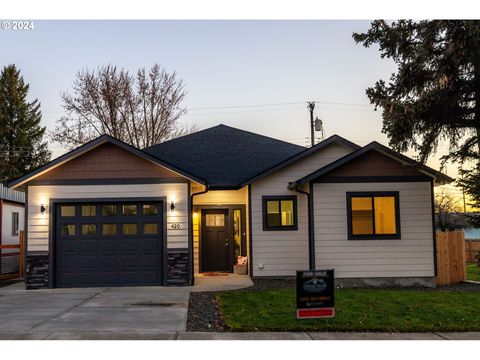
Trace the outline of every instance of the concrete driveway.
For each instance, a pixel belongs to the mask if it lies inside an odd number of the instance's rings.
[[[30,290],[24,290],[22,283],[0,288],[0,339],[81,339],[85,338],[166,339],[173,338],[175,333],[185,331],[190,288],[172,287],[142,287]]]

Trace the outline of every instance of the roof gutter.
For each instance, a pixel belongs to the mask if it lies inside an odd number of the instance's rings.
[[[306,195],[307,199],[308,213],[308,234],[309,256],[309,270],[315,270],[315,245],[314,232],[313,209],[313,203],[312,199],[313,191],[313,184],[311,183],[309,184],[310,190],[309,192],[304,191],[299,189],[295,183],[290,183],[288,188],[302,194]]]

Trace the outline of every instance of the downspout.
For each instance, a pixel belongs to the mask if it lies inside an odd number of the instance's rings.
[[[192,193],[189,200],[190,202],[190,221],[189,228],[191,229],[190,233],[189,242],[189,246],[191,250],[191,257],[190,262],[192,278],[191,279],[191,284],[193,287],[194,283],[194,253],[193,232],[193,222],[192,218],[193,206],[193,200],[194,196],[204,194],[208,192],[209,188],[208,184],[205,185],[205,190],[196,193]]]
[[[307,199],[308,213],[308,235],[309,257],[309,270],[315,270],[315,253],[314,232],[313,209],[313,204],[312,197],[313,187],[310,182],[310,192],[306,192],[298,188],[298,185],[295,185],[294,190],[299,193],[306,195]]]

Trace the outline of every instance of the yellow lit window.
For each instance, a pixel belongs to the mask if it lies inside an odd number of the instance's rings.
[[[347,193],[349,224],[349,239],[361,239],[378,238],[382,239],[391,238],[400,238],[398,206],[398,192],[389,192],[387,193]]]
[[[296,217],[296,196],[263,196],[264,230],[297,230]]]

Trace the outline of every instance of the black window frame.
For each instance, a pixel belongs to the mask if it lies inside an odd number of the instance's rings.
[[[19,212],[12,212],[12,236],[18,236],[19,234]]]
[[[297,195],[277,195],[273,196],[262,196],[262,203],[263,231],[293,231],[298,230],[297,199]],[[293,201],[293,218],[294,224],[292,225],[268,226],[267,215],[267,201],[278,201],[279,205],[280,213],[281,211],[281,200]]]
[[[371,192],[346,192],[347,213],[348,240],[395,240],[401,239],[400,207],[399,196],[399,191],[377,191]],[[363,197],[372,198],[372,208],[373,234],[361,235],[354,235],[352,232],[352,212],[351,199],[356,197]],[[395,208],[396,234],[375,234],[375,217],[374,198],[377,197],[394,197],[395,201]]]

